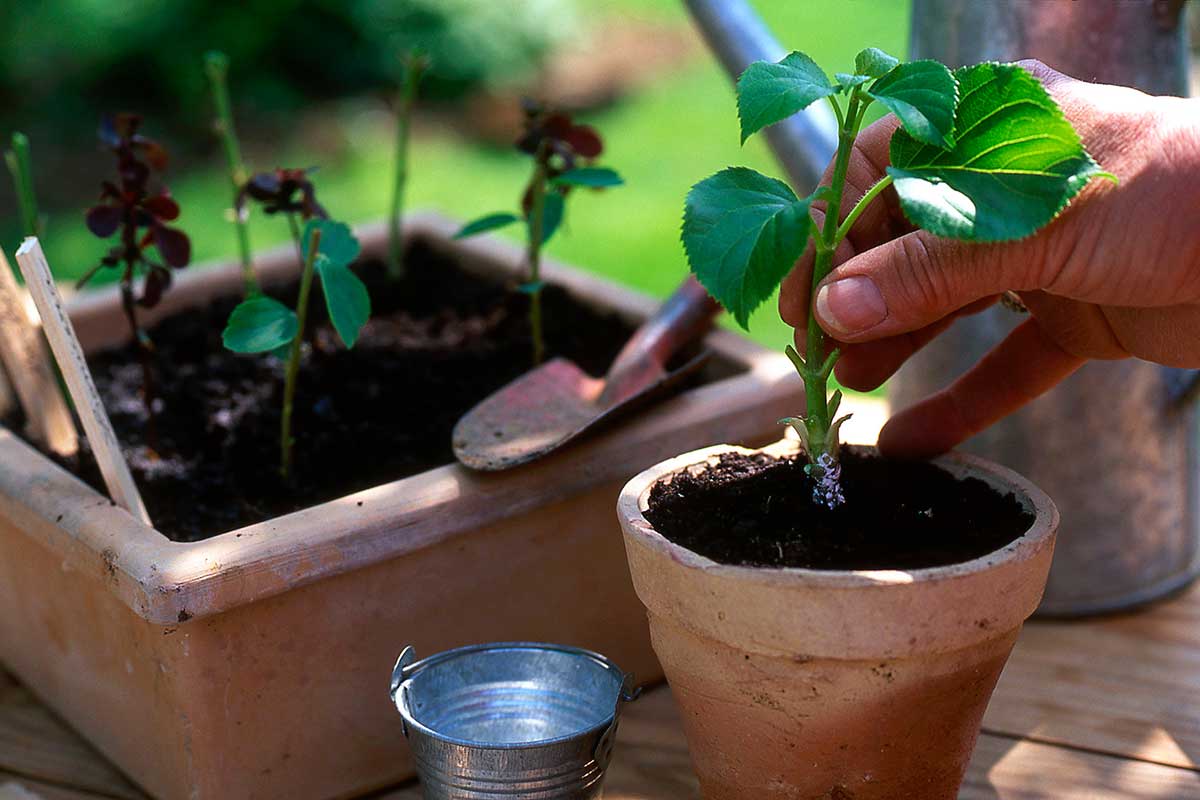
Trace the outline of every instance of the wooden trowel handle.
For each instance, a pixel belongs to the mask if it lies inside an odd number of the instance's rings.
[[[661,376],[669,359],[686,345],[702,337],[709,329],[720,306],[693,277],[689,277],[663,304],[653,316],[640,326],[615,359],[607,375],[602,403],[617,402],[636,393]]]

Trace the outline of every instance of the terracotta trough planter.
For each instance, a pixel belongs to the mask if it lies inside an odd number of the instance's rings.
[[[682,712],[692,760],[707,800],[955,800],[990,696],[1023,623],[1038,605],[1047,579],[1059,515],[1048,496],[1013,472],[975,457],[951,454],[936,462],[957,476],[976,476],[1003,492],[1013,492],[1036,517],[1027,534],[989,555],[952,566],[906,571],[825,571],[724,566],[666,540],[643,517],[652,485],[686,469],[700,469],[724,452],[752,452],[722,445],[679,456],[639,474],[622,491],[618,507],[635,588],[648,610],[653,643]],[[794,452],[795,444],[782,442],[763,451],[778,455]]]
[[[386,692],[393,662],[403,643],[428,653],[491,640],[543,640],[595,649],[646,679],[659,675],[610,508],[624,478],[672,453],[723,439],[759,443],[779,434],[773,420],[795,409],[796,382],[785,359],[719,330],[707,342],[716,353],[711,380],[590,438],[562,454],[507,474],[478,475],[450,465],[196,543],[176,543],[138,521],[0,427],[0,661],[151,794],[166,799],[338,798],[392,783],[413,774],[400,726]],[[472,270],[507,275],[520,270],[520,252],[494,241],[450,242],[448,221],[426,216],[413,221],[407,233],[456,252]],[[655,306],[650,300],[562,266],[546,265],[545,276],[588,301],[639,320]],[[239,290],[242,278],[234,264],[207,271],[190,271],[170,292],[149,321]],[[107,291],[78,303],[72,315],[83,344],[91,350],[121,343],[118,295]],[[296,265],[290,246],[261,259],[260,274],[268,285],[294,277]],[[367,256],[384,252],[386,233],[379,227],[359,231]]]

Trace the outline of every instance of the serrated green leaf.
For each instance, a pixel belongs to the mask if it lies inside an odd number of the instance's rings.
[[[730,167],[696,184],[687,194],[681,238],[691,267],[700,282],[745,328],[751,312],[772,294],[803,252],[808,239],[810,198],[799,199],[786,184],[746,168]]]
[[[223,343],[226,348],[236,353],[257,353],[273,351],[292,342],[298,331],[298,320],[294,311],[275,299],[264,295],[256,295],[241,302],[232,312],[223,333]]]
[[[877,48],[871,47],[860,51],[855,57],[855,70],[857,74],[869,77],[880,77],[899,65],[898,59]]]
[[[309,221],[305,226],[302,239],[302,250],[306,259],[308,252],[308,244],[314,229],[321,229],[321,238],[318,248],[318,253],[343,266],[351,264],[358,256],[362,247],[347,224],[333,220],[316,218]]]
[[[542,223],[542,245],[548,243],[560,226],[564,215],[565,201],[564,196],[556,192],[550,192],[544,197]]]
[[[552,182],[555,185],[565,186],[563,185],[597,188],[618,186],[624,183],[620,175],[613,169],[601,167],[582,167],[569,170],[555,177]]]
[[[914,138],[922,142],[941,147],[952,147],[958,91],[956,80],[948,68],[938,61],[922,60],[898,65],[874,82],[867,90],[867,94],[884,105],[897,116],[906,131]]]
[[[856,86],[872,80],[872,77],[867,75],[860,75],[844,73],[836,73],[835,78],[838,83],[838,90],[844,92]]]
[[[320,278],[330,320],[345,346],[351,349],[355,344],[362,329],[369,317],[371,308],[369,295],[365,285],[346,264],[338,263],[320,252],[314,265],[316,273]]]
[[[1085,150],[1077,134],[1040,82],[1023,68],[1009,64],[988,63],[955,70],[960,92],[955,128],[957,143],[949,150],[923,144],[901,129],[896,130],[890,145],[891,174],[905,215],[916,225],[938,235],[974,241],[1000,241],[1024,238],[1050,222],[1092,177],[1102,174],[1100,167]]]
[[[740,76],[736,85],[738,110],[741,123],[741,139],[743,143],[754,133],[769,125],[776,123],[798,112],[817,100],[834,94],[838,91],[818,65],[803,53],[793,52],[777,63],[761,61],[752,63]]]
[[[465,224],[452,238],[457,239],[465,238],[510,225],[520,218],[510,213],[494,213],[479,218]]]

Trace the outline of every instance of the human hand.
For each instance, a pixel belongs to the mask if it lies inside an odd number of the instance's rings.
[[[905,218],[892,188],[865,210],[835,255],[836,267],[818,289],[816,311],[820,324],[842,351],[834,373],[844,386],[865,391],[881,385],[904,361],[961,316],[988,308],[1006,290],[1015,290],[1033,315],[948,388],[893,416],[879,436],[882,452],[898,457],[923,457],[943,452],[1045,392],[1090,359],[1142,358],[1175,367],[1200,367],[1200,101],[1148,96],[1133,89],[1080,82],[1032,60],[1021,63],[1041,80],[1075,126],[1088,150],[1120,182],[1092,181],[1060,217],[1040,233],[1019,242],[986,245],[946,239],[916,229]],[[860,134],[849,164],[844,212],[883,175],[896,118],[888,116]],[[802,350],[809,306],[812,255],[810,251],[785,280],[780,297],[780,316],[797,330],[796,345]]]

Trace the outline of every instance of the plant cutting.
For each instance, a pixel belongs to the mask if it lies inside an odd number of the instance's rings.
[[[603,188],[621,185],[624,181],[615,170],[592,164],[603,152],[603,141],[592,126],[577,124],[567,114],[548,111],[535,103],[526,102],[525,130],[515,147],[533,159],[533,172],[522,196],[520,216],[506,212],[493,213],[469,222],[456,234],[456,238],[464,238],[505,227],[520,220],[525,220],[527,236],[527,280],[518,288],[529,297],[529,321],[532,343],[532,359],[535,366],[544,361],[545,349],[542,316],[541,250],[557,230],[563,220],[566,198],[573,187]]]
[[[408,176],[408,151],[413,109],[421,81],[430,64],[429,56],[417,50],[409,50],[401,57],[401,71],[396,111],[395,169],[389,221],[389,271],[392,278],[397,279],[403,275],[403,252],[402,219],[404,194]]]
[[[13,132],[11,139],[11,148],[5,151],[4,158],[13,180],[14,188],[22,223],[22,228],[26,236],[37,236],[42,226],[33,185],[32,172],[32,162],[28,137],[20,132]]]
[[[242,267],[247,297],[260,291],[253,267],[247,220],[246,207],[237,202],[239,195],[249,176],[242,159],[240,146],[234,123],[227,81],[229,62],[227,55],[219,51],[210,51],[204,55],[205,71],[209,81],[216,116],[213,123],[213,127],[221,141],[231,181],[233,202],[230,212],[236,228],[239,256]]]
[[[801,199],[784,183],[746,168],[730,167],[696,184],[686,198],[682,238],[689,262],[700,283],[746,328],[750,313],[773,293],[811,242],[815,252],[811,297],[832,269],[833,254],[867,207],[892,186],[910,223],[937,235],[974,242],[998,242],[1027,237],[1052,220],[1090,179],[1103,174],[1055,103],[1032,75],[1017,65],[988,63],[952,71],[936,61],[901,62],[871,47],[857,55],[854,74],[838,73],[833,81],[806,55],[796,51],[777,63],[755,62],[738,78],[737,94],[742,143],[759,131],[822,99],[833,108],[840,130],[830,181]],[[826,350],[825,337],[813,313],[808,319],[805,354],[786,348],[806,388],[807,414],[783,420],[797,432],[810,461],[806,467],[816,500],[832,509],[845,501],[840,479],[838,430],[847,417],[837,417],[842,392],[828,393],[828,382],[840,353]],[[853,145],[870,106],[876,102],[896,115],[900,124],[892,138],[887,175],[867,190],[843,216],[846,174]]]
[[[869,448],[840,445],[842,394],[827,387],[838,356],[810,314],[803,353],[786,349],[806,388],[806,414],[784,420],[799,436],[760,450],[721,446],[686,454],[643,472],[626,486],[617,505],[635,586],[648,611],[654,644],[680,706],[705,798],[822,798],[950,800],[956,797],[988,699],[1023,622],[1038,605],[1048,572],[1058,514],[1044,493],[1008,470],[968,456],[950,455],[929,463],[892,463]],[[870,204],[888,192],[909,223],[937,235],[981,243],[1024,238],[1050,222],[1093,177],[1106,176],[1040,83],[1018,65],[987,63],[951,70],[933,60],[903,63],[872,47],[857,55],[854,71],[830,78],[803,52],[749,66],[736,82],[742,140],[815,102],[829,102],[839,123],[838,146],[827,183],[802,199],[780,180],[731,166],[695,185],[686,198],[682,238],[694,275],[743,327],[812,244],[813,294],[832,268],[833,254]],[[876,103],[897,117],[886,175],[859,197],[848,197],[846,178],[853,146],[868,108]]]
[[[98,203],[87,210],[85,219],[88,229],[99,238],[107,239],[119,233],[119,240],[98,263],[79,280],[77,286],[82,287],[102,268],[119,269],[122,305],[142,365],[143,379],[142,392],[152,450],[155,442],[154,427],[155,408],[152,341],[138,322],[137,307],[154,308],[171,283],[172,269],[183,269],[190,261],[191,242],[185,233],[166,224],[178,218],[181,210],[165,185],[151,186],[152,174],[164,172],[168,163],[167,151],[158,143],[140,133],[141,116],[124,113],[103,118],[99,131],[100,140],[116,157],[117,181],[104,181]],[[140,295],[135,297],[135,280],[144,278]],[[150,252],[151,247],[157,251],[157,260]]]
[[[244,354],[275,353],[286,361],[280,435],[280,474],[285,480],[291,477],[293,441],[292,422],[294,401],[307,323],[309,300],[314,277],[319,275],[330,321],[346,348],[353,348],[370,314],[370,299],[365,285],[350,268],[360,251],[360,246],[348,225],[330,219],[316,199],[314,186],[303,169],[281,169],[274,172],[255,175],[239,193],[236,204],[239,214],[248,197],[260,202],[267,214],[285,213],[303,265],[296,308],[292,309],[274,298],[260,294],[248,296],[231,313],[223,335],[223,343],[231,351]],[[307,220],[304,230],[300,231],[297,216]]]

